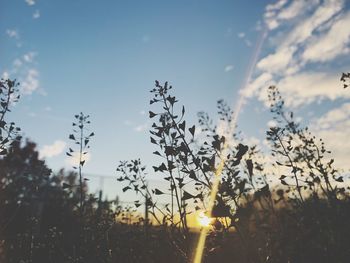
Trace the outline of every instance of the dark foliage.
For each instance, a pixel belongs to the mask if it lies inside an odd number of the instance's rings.
[[[178,107],[178,99],[170,93],[172,88],[168,83],[161,85],[158,81],[152,91],[150,118],[154,121],[151,131],[151,142],[158,148],[152,153],[162,160],[151,168],[168,184],[164,189],[155,188],[148,182],[147,169],[139,159],[120,162],[117,168],[118,181],[123,184],[123,192],[134,191],[139,198],[133,205],[121,206],[118,200],[112,201],[102,200],[102,193],[97,197],[88,193],[87,182],[82,173],[90,140],[94,133],[88,130],[89,117],[81,113],[75,116],[72,133],[69,137],[78,149],[69,148],[66,155],[79,158],[74,172],[67,173],[62,170],[55,175],[38,156],[35,143],[28,141],[24,142],[18,137],[19,129],[5,118],[12,100],[18,99],[15,81],[1,80],[0,135],[1,156],[0,163],[0,262],[92,262],[191,262],[199,233],[191,231],[187,221],[188,215],[200,210],[215,218],[209,230],[204,255],[204,262],[348,262],[350,257],[348,242],[350,231],[348,220],[350,215],[349,178],[336,169],[324,142],[294,120],[293,114],[285,109],[283,99],[276,87],[269,87],[270,108],[276,124],[267,131],[266,138],[270,144],[272,164],[265,161],[257,146],[245,144],[239,132],[231,133],[236,128],[231,108],[222,100],[217,102],[218,116],[223,126],[217,127],[207,113],[202,112],[198,114],[199,123],[196,127],[185,120],[185,106]],[[208,212],[208,199],[219,164],[223,167],[218,191],[213,209]],[[144,216],[139,216],[141,207],[145,207]],[[160,197],[164,198],[166,205],[158,203]],[[349,77],[343,74],[342,82]]]

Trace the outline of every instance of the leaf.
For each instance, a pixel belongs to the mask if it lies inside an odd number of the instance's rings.
[[[251,159],[247,159],[249,160],[246,160],[247,167],[250,178],[252,178],[253,174],[253,163]]]
[[[153,154],[161,156],[162,155],[158,152],[160,151],[156,151],[154,152],[153,153]]]
[[[164,171],[168,170],[167,169],[166,165],[163,163],[159,166],[159,171],[163,172]]]
[[[238,151],[236,155],[237,160],[238,159],[241,159],[243,156],[248,150],[249,149],[248,146],[244,145],[240,143],[238,146]]]
[[[333,179],[335,179],[335,181],[340,182],[344,182],[343,177],[341,176],[338,177]]]
[[[159,167],[155,166],[153,166],[153,168],[155,172],[159,171],[162,172],[167,170],[167,168],[165,164],[163,162]]]
[[[183,192],[182,200],[186,200],[191,199],[196,197],[186,191]]]
[[[189,131],[193,137],[195,133],[195,125],[193,125],[193,126],[189,128]]]
[[[185,131],[185,129],[186,121],[184,120],[183,122],[179,124],[179,128],[184,131]]]
[[[152,137],[150,137],[151,143],[158,145],[157,141]]]
[[[155,196],[156,195],[161,195],[165,193],[159,190],[160,189],[155,188],[154,191]]]
[[[95,135],[93,131],[89,136],[90,137],[94,136]]]
[[[75,140],[75,136],[72,134],[70,134],[69,137],[69,139],[74,140]]]
[[[288,186],[288,185],[284,180],[280,180],[281,182],[281,184]]]
[[[132,188],[129,186],[127,186],[123,188],[122,191],[125,192],[130,189]]]
[[[172,146],[165,146],[165,150],[164,151],[167,156],[172,155],[176,155],[176,152]]]
[[[66,152],[66,155],[72,157],[72,156],[73,155],[68,152]]]
[[[191,170],[189,175],[189,179],[190,178],[194,180],[198,180],[194,171],[192,170]]]
[[[155,112],[149,111],[149,118],[152,118],[156,116],[158,114],[153,113]]]

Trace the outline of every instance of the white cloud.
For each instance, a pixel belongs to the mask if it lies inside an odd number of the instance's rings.
[[[287,0],[278,0],[276,3],[267,5],[265,9],[267,10],[265,11],[275,11],[281,9],[287,2]]]
[[[288,7],[284,9],[278,14],[277,18],[283,20],[287,20],[292,19],[299,15],[306,9],[306,5],[309,5],[311,1],[310,0],[306,1],[296,0],[298,1],[292,1],[292,2]]]
[[[39,73],[36,69],[32,68],[33,69],[29,69],[24,80],[21,81],[21,86],[20,84],[21,90],[21,92],[26,95],[30,95],[31,94],[39,88]]]
[[[250,40],[246,38],[246,34],[243,32],[241,32],[237,34],[237,37],[243,40],[246,46],[251,47],[252,45],[251,41]]]
[[[13,29],[8,29],[7,28],[6,33],[10,38],[20,39],[18,38],[20,37],[18,31]]]
[[[25,0],[26,3],[30,6],[35,5],[35,1],[33,0]]]
[[[281,49],[279,49],[274,53],[268,55],[262,59],[257,63],[257,67],[258,69],[273,73],[282,73],[292,61],[294,53],[295,53],[296,49],[293,45],[289,47],[284,47]]]
[[[6,71],[4,71],[1,76],[2,79],[8,79],[10,76],[10,74]]]
[[[28,63],[32,63],[36,55],[36,52],[31,52],[33,51],[29,52],[23,55],[23,60]]]
[[[65,142],[60,140],[56,140],[53,144],[49,145],[44,145],[39,151],[39,155],[41,159],[46,158],[50,158],[61,154],[64,150],[66,146],[66,144]]]
[[[348,102],[343,104],[339,107],[331,110],[316,120],[313,121],[313,124],[317,130],[331,129],[341,123],[350,122],[350,102]]]
[[[268,87],[272,85],[274,85],[275,82],[274,82],[272,74],[267,72],[264,72],[254,79],[245,89],[241,90],[241,92],[245,97],[249,97],[258,96],[258,95],[261,91],[262,90],[267,90]]]
[[[345,14],[342,10],[345,1],[339,0],[324,0],[322,4],[316,5],[319,1],[315,0],[311,1],[294,1],[287,3],[279,2],[279,5],[266,7],[265,19],[275,18],[279,18],[278,22],[293,18],[296,18],[288,24],[287,28],[283,27],[275,33],[271,33],[273,38],[277,38],[280,40],[271,42],[273,45],[269,53],[259,60],[256,66],[255,79],[251,80],[247,87],[243,92],[248,97],[255,96],[267,105],[267,87],[271,85],[276,85],[280,89],[284,96],[288,105],[295,107],[324,99],[328,99],[333,100],[342,96],[349,97],[349,93],[345,93],[339,86],[339,75],[327,72],[327,69],[302,71],[312,62],[321,61],[326,61],[330,62],[338,55],[344,53],[349,52],[348,44],[350,41],[350,28],[346,25],[350,24],[350,13]],[[308,9],[309,15],[303,15],[303,6]]]
[[[283,94],[286,102],[286,106],[296,107],[300,106],[304,104],[309,104],[316,101],[320,101],[324,99],[333,100],[340,98],[350,98],[350,93],[345,90],[341,88],[341,84],[339,82],[339,74],[335,73],[306,72],[295,75],[288,76],[277,83],[277,86]]]
[[[274,127],[278,126],[277,125],[277,122],[273,120],[269,120],[271,121],[268,121],[267,125],[269,128]]]
[[[40,12],[41,11],[37,10],[33,13],[33,16],[32,14],[33,19],[37,19],[40,18]]]
[[[287,19],[283,17],[289,17],[289,19],[292,18],[291,15],[293,12],[288,10],[293,10],[293,8],[288,7],[281,12],[282,8],[286,5],[288,1],[286,0],[280,0],[273,4],[267,5],[265,9],[264,20],[265,18],[265,23],[268,29],[272,30],[276,29],[279,25],[280,23],[279,19]],[[286,14],[282,14],[282,17],[279,17],[280,12]],[[301,3],[304,1],[296,1]],[[293,6],[293,4],[290,5]]]
[[[238,38],[244,38],[245,37],[245,33],[244,32],[240,32],[239,34],[238,32]]]
[[[233,65],[229,65],[225,66],[225,67],[224,71],[227,72],[231,71],[235,68],[234,67]]]
[[[333,17],[339,12],[340,12],[343,7],[344,3],[342,0],[325,0],[323,5],[319,5],[312,15],[305,19],[301,19],[299,23],[295,26],[291,33],[287,36],[285,41],[281,45],[286,46],[301,44],[311,37],[313,32]]]
[[[320,61],[322,62],[330,60],[342,54],[345,54],[349,52],[350,32],[350,12],[343,15],[333,23],[327,33],[316,38],[310,43],[307,46],[304,51],[302,56],[304,60],[309,61],[315,62]]]

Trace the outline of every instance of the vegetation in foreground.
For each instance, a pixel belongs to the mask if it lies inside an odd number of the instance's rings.
[[[185,121],[185,107],[177,107],[178,101],[171,93],[171,86],[157,82],[152,92],[150,118],[154,120],[151,131],[151,142],[158,148],[153,154],[159,156],[160,163],[153,165],[153,170],[167,182],[168,187],[164,189],[153,188],[147,181],[146,167],[139,160],[121,161],[117,168],[116,180],[124,185],[123,191],[134,191],[146,202],[136,201],[134,206],[121,206],[118,200],[105,200],[88,193],[87,182],[83,176],[84,156],[89,149],[89,142],[95,134],[89,130],[90,118],[82,113],[75,116],[72,133],[69,137],[73,144],[66,154],[78,160],[73,172],[60,171],[54,174],[38,156],[35,143],[23,140],[15,123],[6,120],[12,102],[19,99],[17,81],[1,80],[0,127],[0,262],[188,262],[192,260],[198,236],[188,225],[188,215],[196,211],[206,211],[213,180],[218,163],[224,158],[224,168],[212,216],[213,220],[207,239],[204,258],[204,262],[348,262],[350,255],[348,243],[350,232],[348,221],[350,215],[349,178],[333,166],[334,161],[322,140],[314,137],[306,127],[302,127],[295,121],[292,113],[286,111],[283,100],[276,87],[269,87],[270,108],[276,124],[266,132],[266,138],[270,145],[270,154],[259,151],[256,145],[246,145],[239,132],[231,134],[231,127],[235,125],[230,107],[221,99],[218,103],[218,115],[220,119],[220,129],[213,124],[213,120],[204,111],[198,114],[198,126],[191,125]],[[136,210],[146,206],[145,217],[136,217]],[[166,206],[158,203],[160,199],[167,200]]]

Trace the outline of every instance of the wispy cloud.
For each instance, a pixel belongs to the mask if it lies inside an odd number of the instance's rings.
[[[298,1],[278,1],[275,5],[267,5],[264,17],[266,26],[270,37],[279,36],[280,41],[275,42],[270,51],[257,62],[255,75],[244,92],[247,97],[256,97],[265,103],[267,99],[266,89],[270,85],[277,85],[287,101],[289,106],[297,107],[303,104],[309,104],[324,98],[333,100],[340,97],[350,97],[350,95],[339,88],[339,73],[332,73],[329,66],[322,69],[310,68],[310,63],[319,62],[325,62],[332,63],[334,59],[341,55],[349,52],[350,36],[350,30],[347,26],[350,22],[350,14],[343,11],[344,1],[338,0],[325,0],[321,2],[314,0],[309,1],[302,0]]]
[[[49,145],[44,145],[39,151],[39,155],[41,159],[46,158],[50,158],[61,154],[64,150],[66,146],[66,142],[65,142],[61,140],[56,140],[53,144]]]
[[[39,78],[40,74],[38,70],[35,65],[36,63],[35,59],[37,55],[37,52],[31,51],[15,59],[12,64],[12,68],[10,70],[6,70],[6,78],[13,78],[14,75],[18,80],[20,84],[21,84],[19,88],[22,95],[30,95],[36,91],[43,95],[47,95],[46,94],[45,90],[40,87],[40,83]]]
[[[350,31],[350,12],[345,13],[340,16],[332,23],[330,29],[326,33],[321,35],[317,37],[309,43],[307,45],[302,55],[303,60],[307,62],[323,62],[331,60],[335,58],[340,55],[343,55],[349,53]]]
[[[228,65],[226,66],[225,66],[224,70],[225,72],[229,72],[233,70],[234,68],[234,66],[232,65]]]
[[[32,14],[33,19],[37,19],[40,18],[40,12],[41,11],[37,10],[33,13],[33,16]]]
[[[8,36],[8,37],[16,39],[19,39],[20,37],[20,36],[17,30],[13,29],[8,29],[7,28],[6,33]]]
[[[241,33],[238,33],[237,37],[238,35],[238,38],[244,38],[245,37],[245,33],[243,32],[239,32]]]
[[[237,34],[237,37],[240,39],[242,39],[246,46],[251,47],[252,45],[251,41],[248,39],[247,38],[245,33],[243,32],[241,32]]]
[[[25,0],[26,3],[30,6],[36,5],[35,4],[35,0]]]
[[[25,62],[32,63],[36,55],[36,52],[30,51],[32,52],[29,52],[23,55],[23,59]]]
[[[39,73],[36,69],[32,68],[27,71],[26,77],[22,80],[21,85],[21,92],[26,95],[30,95],[31,94],[39,88]]]

